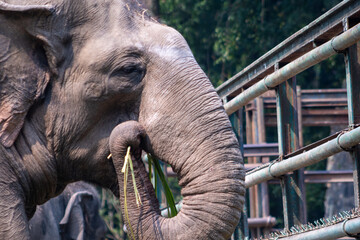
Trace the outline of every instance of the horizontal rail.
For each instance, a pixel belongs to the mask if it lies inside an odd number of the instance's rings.
[[[353,171],[351,170],[335,170],[337,171],[331,170],[333,171],[304,171],[304,182],[307,183],[337,183],[341,182],[345,183],[353,183]]]
[[[353,171],[351,170],[332,170],[328,171],[324,170],[318,170],[316,171],[304,171],[304,181],[306,184],[323,183],[353,183]],[[260,167],[264,164],[259,163],[256,163],[252,164],[244,164],[245,168],[246,171],[250,171],[253,170],[258,167]],[[171,167],[167,167],[167,176],[170,177],[176,177],[177,175],[172,171]],[[280,184],[279,179],[271,179],[267,182],[270,184]]]
[[[317,109],[311,110],[303,109],[302,112],[302,126],[328,126],[347,125],[348,123],[348,114],[346,109],[331,109],[327,110],[321,109]],[[265,126],[270,127],[278,126],[277,125],[277,115],[274,113],[266,113],[264,117],[265,117]]]
[[[345,88],[343,89],[301,89],[301,94],[302,102],[306,103],[308,102],[312,102],[318,100],[322,100],[326,101],[330,100],[339,101],[346,101],[347,97],[347,93]]]
[[[251,228],[268,228],[273,227],[276,223],[276,219],[275,217],[267,216],[268,217],[258,218],[248,218],[248,227]]]
[[[353,171],[351,170],[338,170],[324,171],[326,170],[321,171],[317,170],[319,171],[304,171],[304,181],[306,184],[323,183],[321,184],[328,183],[353,183]],[[280,184],[280,183],[279,179],[272,179],[267,182],[270,184]]]
[[[353,18],[355,19],[359,17],[360,5],[360,1],[348,0],[347,1],[343,1],[321,16],[276,46],[237,74],[226,81],[216,89],[218,94],[222,98],[233,95],[242,88],[247,87],[270,73],[274,71],[274,65],[279,62],[289,62],[303,54],[303,53],[313,49],[313,45],[320,44],[329,40],[343,31],[342,22],[344,18]]]
[[[246,171],[249,171],[254,169],[263,165],[262,163],[245,163],[244,166]],[[169,165],[166,169],[166,176],[169,177],[177,177],[177,175],[172,169]]]
[[[355,218],[353,219],[346,220],[344,221],[330,226],[324,227],[314,230],[308,232],[304,232],[300,234],[293,235],[293,236],[279,238],[282,240],[326,240],[337,239],[343,237],[348,236],[348,234],[355,235],[360,232],[360,218]]]
[[[281,161],[271,163],[261,168],[255,169],[252,171],[247,173],[245,179],[245,187],[248,188],[262,182],[267,181],[274,178],[299,169],[316,163],[326,158],[344,150],[344,149],[348,149],[360,143],[360,127],[359,127],[338,136],[338,137],[318,146],[306,152],[300,154]]]
[[[261,144],[244,144],[244,157],[262,157],[279,156],[278,143],[265,143]]]
[[[347,95],[346,89],[303,89],[300,91],[301,101],[302,126],[321,126],[348,125]],[[264,107],[266,109],[271,109],[270,111],[266,111],[264,115],[265,119],[265,126],[277,126],[277,115],[275,111],[276,107],[276,96],[275,91],[268,91],[260,97],[263,99]],[[250,101],[246,106],[245,111],[252,111],[256,110],[256,105],[254,101]],[[245,155],[246,151],[244,151]]]
[[[347,96],[346,89],[313,89],[309,90],[307,89],[303,89],[299,92],[301,92],[301,104],[302,108],[333,108],[341,106],[342,107],[347,107]],[[275,91],[269,91],[262,96],[264,103],[264,108],[275,109],[276,107],[276,95]],[[251,101],[247,106],[248,111],[253,109],[253,105]]]
[[[239,95],[224,105],[225,110],[228,115],[233,113],[243,106],[244,106],[250,101],[261,95],[270,89],[289,79],[308,68],[326,59],[340,51],[345,49],[354,44],[360,40],[360,24],[358,24],[345,32],[320,46],[314,49],[286,65],[280,69],[269,75],[247,89]]]

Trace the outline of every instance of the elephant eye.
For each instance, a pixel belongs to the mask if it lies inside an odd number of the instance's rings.
[[[111,75],[112,77],[116,76],[120,76],[120,77],[136,75],[136,74],[141,75],[143,74],[144,70],[141,66],[137,65],[127,65],[113,71]]]
[[[122,71],[126,74],[129,74],[137,71],[139,70],[135,67],[137,66],[127,66],[129,67],[124,67]]]

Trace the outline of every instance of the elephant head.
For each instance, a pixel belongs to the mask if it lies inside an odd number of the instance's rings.
[[[70,0],[28,1],[8,0],[0,3],[0,138],[2,145],[0,149],[3,154],[2,164],[10,169],[18,169],[7,174],[17,186],[11,193],[30,217],[34,204],[40,204],[60,193],[66,184],[80,180],[88,181],[109,188],[123,200],[121,170],[125,149],[132,145],[136,178],[141,194],[143,205],[139,208],[129,200],[130,222],[134,230],[134,237],[145,239],[183,239],[228,239],[239,219],[244,197],[244,173],[239,146],[221,102],[210,82],[195,60],[186,42],[178,32],[151,19],[135,0]],[[184,199],[182,209],[176,217],[167,220],[160,216],[157,202],[140,157],[143,150],[170,164],[178,175]],[[22,229],[16,236],[26,236],[26,230]],[[6,231],[0,232],[0,236],[10,236]],[[25,214],[19,212],[20,221]],[[111,152],[114,158],[106,159]],[[129,199],[134,196],[129,190]],[[7,186],[0,183],[0,189]]]

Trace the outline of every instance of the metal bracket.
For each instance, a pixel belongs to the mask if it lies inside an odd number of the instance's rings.
[[[262,81],[264,86],[266,89],[267,90],[272,90],[273,88],[268,86],[266,83],[266,78],[267,80],[268,74]]]
[[[283,160],[283,155],[280,155],[279,158],[270,163],[268,168],[268,172],[270,176],[276,179],[282,179],[283,177],[283,175],[277,176],[276,176],[271,173],[271,169],[272,165],[279,162]]]
[[[280,156],[279,154],[279,158],[270,163],[268,168],[268,172],[271,177],[281,179],[282,176],[275,176],[271,173],[271,169],[272,165],[283,160],[284,157],[282,153]]]
[[[348,152],[352,151],[352,148],[345,148],[342,146],[341,146],[339,141],[341,136],[345,133],[347,132],[345,131],[341,131],[339,135],[338,135],[336,139],[336,143],[340,149],[342,149],[344,151]]]
[[[343,232],[347,235],[346,236],[354,238],[359,238],[360,236],[360,234],[352,234],[347,232],[345,228],[345,226],[346,222],[350,219],[346,219],[342,224],[342,228]]]
[[[345,50],[339,50],[335,49],[333,45],[333,41],[336,37],[336,36],[332,38],[330,44],[332,48],[336,53],[341,54],[345,54]]]
[[[268,168],[268,172],[271,177],[276,178],[278,178],[272,174],[271,171],[271,167],[275,162],[276,164],[276,161],[272,161],[274,162],[271,162]]]

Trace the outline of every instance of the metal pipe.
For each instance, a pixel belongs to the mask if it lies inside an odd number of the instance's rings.
[[[248,188],[255,185],[260,183],[285,174],[313,164],[318,162],[339,152],[344,151],[344,149],[348,149],[356,145],[360,142],[360,127],[359,127],[340,135],[336,138],[318,146],[308,151],[295,156],[278,162],[274,162],[264,168],[256,169],[246,174],[245,181],[245,187]]]
[[[343,237],[348,236],[348,234],[355,235],[360,232],[360,218],[356,218],[352,219],[346,220],[337,224],[321,228],[307,232],[302,233],[287,237],[281,238],[281,240],[324,240],[337,239]]]
[[[353,177],[353,171],[351,170],[334,170],[330,171],[320,170],[315,170],[313,171],[304,171],[304,183],[308,184],[321,183],[352,183],[354,182]],[[279,180],[277,179],[272,179],[268,181],[268,184],[280,184]]]
[[[329,41],[305,54],[271,74],[250,87],[233,99],[224,105],[227,114],[230,115],[249,102],[267,91],[308,68],[326,59],[340,51],[349,47],[360,40],[360,24],[358,24],[345,32]]]
[[[267,216],[268,217],[256,218],[248,218],[248,224],[249,228],[269,228],[273,227],[276,223],[276,219],[275,217]]]

